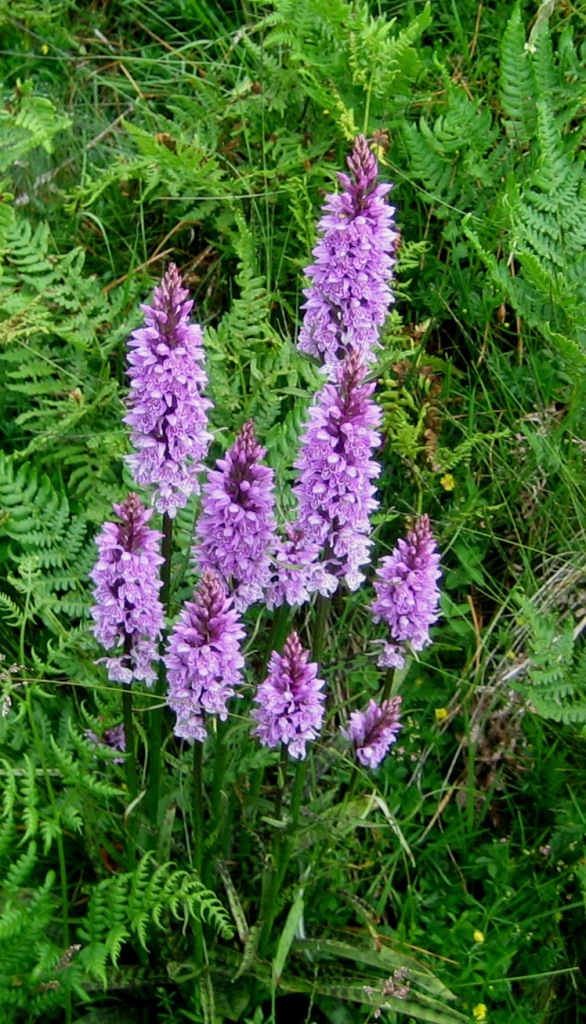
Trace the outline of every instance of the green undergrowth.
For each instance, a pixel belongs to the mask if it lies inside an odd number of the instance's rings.
[[[558,1024],[579,1019],[584,1002],[584,744],[586,736],[584,423],[586,342],[583,10],[579,4],[368,0],[160,0],[85,4],[0,0],[2,67],[0,118],[0,368],[3,451],[0,461],[0,789],[0,1022],[192,1020],[194,920],[222,953],[208,965],[205,1022],[292,1020],[354,1024],[377,1019],[387,978],[403,963],[415,979],[408,997],[383,1007],[381,1019]],[[140,322],[140,306],[170,259],[179,264],[205,327],[216,458],[251,417],[277,475],[280,513],[291,508],[291,463],[318,372],[294,345],[319,208],[357,132],[369,135],[391,191],[401,237],[393,306],[375,372],[385,431],[374,536],[379,554],[390,552],[408,515],[429,512],[443,553],[442,616],[433,643],[401,680],[405,724],[395,752],[374,779],[362,770],[351,801],[335,797],[351,770],[330,722],[310,776],[294,856],[300,872],[282,888],[276,915],[280,939],[273,960],[259,953],[255,908],[271,840],[279,764],[247,743],[243,716],[234,715],[223,739],[233,756],[222,813],[242,802],[256,771],[268,771],[258,810],[237,839],[245,871],[227,861],[197,877],[186,823],[192,799],[191,765],[177,740],[165,747],[159,833],[131,835],[124,768],[98,738],[120,721],[118,689],[108,683],[88,628],[95,532],[131,484],[126,468],[124,340]],[[330,610],[328,664],[340,702],[375,695],[379,680],[367,653],[373,627],[356,595]],[[193,584],[178,547],[172,569],[177,608]],[[145,692],[136,696],[139,745],[148,747],[146,721],[157,699]],[[193,503],[177,517],[177,535],[183,552],[197,509]],[[248,654],[260,662],[269,620],[258,620]],[[213,736],[203,768],[212,786]]]

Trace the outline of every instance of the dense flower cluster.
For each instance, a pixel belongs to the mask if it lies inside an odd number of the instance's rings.
[[[400,539],[392,554],[382,559],[374,585],[377,596],[371,607],[375,622],[383,621],[389,626],[393,643],[384,645],[379,664],[389,667],[402,667],[404,660],[401,647],[396,645],[409,642],[414,651],[420,651],[430,643],[429,628],[439,617],[438,607],[440,594],[437,582],[441,575],[439,564],[440,558],[427,515],[423,515],[408,534],[406,539]]]
[[[223,722],[228,717],[227,702],[234,694],[240,683],[244,660],[240,651],[240,642],[244,634],[231,598],[227,596],[222,583],[212,571],[206,570],[203,574],[192,602],[186,602],[170,637],[165,658],[169,688],[167,702],[178,717],[174,731],[178,737],[202,741],[207,737],[204,714],[216,714]]]
[[[217,461],[215,470],[210,472],[202,490],[202,508],[197,527],[197,539],[193,551],[194,559],[199,568],[212,568],[233,593],[236,608],[241,611],[254,602],[261,599],[270,579],[271,556],[275,546],[274,487],[274,475],[272,470],[260,462],[267,451],[257,443],[253,422],[247,422],[224,458]]]
[[[163,627],[163,609],[158,595],[161,584],[158,574],[163,559],[159,553],[161,534],[146,525],[153,514],[143,506],[136,494],[130,494],[123,503],[113,507],[121,523],[106,522],[96,540],[100,556],[90,575],[95,584],[94,591],[95,605],[90,609],[95,624],[92,630],[100,644],[107,650],[122,648],[122,652],[101,661],[106,664],[109,678],[113,681],[129,683],[136,679],[151,685],[155,678],[153,663],[158,660],[157,644]]]
[[[318,665],[309,661],[309,653],[303,649],[296,633],[292,633],[285,643],[282,656],[274,651],[271,657],[267,679],[258,687],[254,702],[260,706],[250,713],[257,724],[252,731],[260,740],[262,745],[274,748],[283,742],[293,758],[304,759],[306,755],[306,743],[317,738],[322,726],[325,696],[321,691],[325,682],[317,677]]]
[[[207,429],[207,413],[212,403],[202,395],[208,379],[202,367],[204,358],[202,333],[199,325],[190,323],[189,318],[193,305],[176,266],[171,264],[153,295],[152,306],[144,305],[145,325],[131,334],[128,373],[130,379],[129,412],[123,420],[132,427],[132,442],[137,451],[127,458],[136,483],[143,486],[155,485],[154,502],[157,510],[173,517],[193,493],[198,493],[198,476],[212,436]]]
[[[287,540],[277,537],[275,543],[275,552],[271,574],[271,579],[267,589],[266,602],[268,608],[273,609],[282,605],[299,606],[307,602],[316,588],[315,575],[318,570],[316,563],[320,548],[317,543],[308,539],[303,530],[294,524],[287,524],[285,528]]]
[[[364,369],[359,356],[353,351],[338,368],[336,383],[327,383],[316,396],[315,403],[309,410],[309,421],[302,436],[299,456],[294,466],[300,471],[294,489],[299,505],[298,524],[310,540],[315,541],[324,551],[322,567],[335,577],[344,579],[351,590],[356,590],[365,577],[360,568],[369,561],[370,538],[370,515],[378,506],[372,481],[380,474],[380,467],[372,458],[373,451],[381,442],[377,431],[381,418],[381,411],[371,398],[375,384],[364,382]]]
[[[343,188],[339,194],[328,197],[324,207],[324,215],[318,225],[321,237],[313,252],[315,262],[305,272],[312,282],[304,293],[306,297],[304,318],[299,337],[299,349],[323,360],[330,374],[351,349],[356,349],[366,363],[374,360],[380,330],[393,298],[388,284],[395,261],[394,250],[397,237],[392,220],[395,210],[384,201],[391,185],[377,184],[378,166],[365,138],[360,135],[347,162],[354,181],[343,172],[338,175]]]
[[[374,769],[383,761],[391,745],[396,741],[399,730],[402,728],[400,721],[401,696],[395,696],[378,705],[374,700],[370,700],[365,711],[357,711],[351,714],[347,729],[341,730],[343,736],[354,744],[357,759],[366,767]]]

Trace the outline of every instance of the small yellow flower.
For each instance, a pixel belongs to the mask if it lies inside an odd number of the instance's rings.
[[[455,489],[456,483],[454,476],[450,473],[445,473],[440,480],[441,485],[445,491],[450,492]]]
[[[479,930],[475,930],[473,934],[473,938],[475,942],[480,944],[484,943],[485,939],[484,933]]]
[[[386,165],[385,154],[385,150],[383,146],[379,144],[373,144],[371,148],[375,157],[379,164]]]
[[[441,707],[435,709],[435,717],[438,722],[444,720],[448,717],[448,713],[447,708]]]
[[[485,1003],[480,1003],[475,1006],[472,1011],[474,1017],[477,1021],[482,1022],[486,1022],[487,1018],[487,1007]]]
[[[41,53],[44,55],[47,55],[49,51],[49,48],[47,44],[43,44],[40,49],[41,49]]]

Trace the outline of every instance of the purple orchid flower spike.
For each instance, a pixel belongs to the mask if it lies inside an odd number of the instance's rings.
[[[441,575],[439,567],[440,557],[427,515],[422,515],[405,539],[400,539],[391,555],[383,558],[380,563],[374,584],[376,599],[371,606],[374,622],[383,621],[390,627],[392,642],[383,644],[383,649],[378,664],[385,667],[404,667],[403,645],[408,642],[413,650],[421,651],[432,642],[429,633],[430,626],[438,620],[440,591],[437,582]]]
[[[334,376],[335,366],[354,348],[366,363],[374,361],[379,335],[390,305],[394,300],[388,283],[395,263],[394,254],[397,238],[393,222],[394,208],[388,205],[385,198],[392,185],[377,183],[378,165],[365,137],[358,136],[348,162],[350,176],[339,172],[342,190],[339,194],[328,196],[318,228],[321,237],[313,252],[314,262],[305,272],[311,283],[305,291],[304,317],[299,336],[299,349],[322,360],[329,375]]]
[[[380,467],[372,458],[373,451],[381,444],[378,429],[381,419],[381,411],[371,398],[375,385],[364,381],[364,368],[358,353],[352,352],[336,370],[337,382],[325,384],[309,411],[309,421],[301,439],[299,456],[295,464],[300,473],[293,489],[299,504],[298,524],[309,540],[318,544],[322,550],[321,571],[327,573],[329,578],[322,581],[328,593],[336,589],[336,579],[343,578],[351,590],[356,590],[365,577],[360,568],[369,562],[371,524],[370,515],[378,507],[373,480],[380,474]]]
[[[173,518],[193,493],[199,493],[198,477],[212,437],[207,428],[207,414],[213,403],[202,395],[208,380],[204,370],[203,336],[200,326],[189,321],[193,305],[176,265],[171,264],[153,295],[152,305],[142,305],[146,325],[133,332],[129,340],[128,372],[131,388],[128,400],[129,412],[123,419],[131,428],[131,439],[136,452],[126,457],[135,481],[140,486],[155,486],[154,503],[157,510]]]
[[[157,646],[164,623],[163,608],[158,595],[162,583],[159,577],[159,567],[163,561],[160,551],[161,533],[150,528],[147,524],[154,511],[144,507],[136,494],[131,493],[122,504],[114,505],[114,510],[120,519],[120,523],[106,522],[96,540],[100,556],[90,576],[94,583],[95,605],[90,609],[94,623],[93,632],[100,644],[107,650],[121,648],[118,654],[101,660],[107,667],[109,679],[128,684],[135,680],[151,685],[155,679],[153,664],[159,660]]]
[[[292,633],[285,643],[282,656],[276,652],[271,655],[267,679],[259,685],[254,701],[260,706],[251,712],[251,718],[257,723],[251,732],[259,738],[262,745],[275,748],[281,743],[286,746],[291,757],[303,760],[306,755],[306,744],[318,737],[323,722],[325,694],[321,692],[325,682],[318,678],[318,665],[309,661],[309,653],[303,649],[296,633]]]
[[[167,669],[168,687],[168,704],[178,717],[174,730],[177,737],[203,742],[207,735],[205,716],[212,714],[224,721],[228,717],[227,702],[235,694],[242,681],[243,658],[239,647],[244,633],[231,597],[227,595],[220,579],[210,570],[205,570],[192,601],[186,603],[170,636],[164,661]]]
[[[197,536],[193,551],[194,562],[201,569],[212,568],[233,594],[236,610],[242,611],[255,601],[262,599],[270,580],[271,557],[276,545],[274,507],[274,475],[272,470],[261,462],[267,451],[257,443],[253,422],[246,422],[233,445],[223,458],[218,460],[203,486],[201,514],[197,526]]]
[[[396,696],[384,701],[379,706],[374,700],[370,700],[365,711],[357,711],[351,714],[347,729],[340,729],[344,738],[353,743],[358,761],[367,768],[375,769],[386,756],[391,746],[396,740],[402,726],[400,720],[401,696]]]

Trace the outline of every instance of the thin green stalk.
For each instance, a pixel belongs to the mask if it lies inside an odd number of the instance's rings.
[[[307,774],[308,763],[306,759],[297,763],[295,770],[288,827],[283,852],[280,860],[276,890],[278,895],[283,884],[291,856],[293,844],[293,836],[297,830]]]
[[[395,669],[389,668],[386,673],[385,680],[383,687],[381,699],[381,703],[389,699],[391,695],[395,673]]]
[[[192,804],[193,850],[193,866],[199,877],[202,876],[204,828],[203,787],[203,743],[196,740],[193,747]],[[204,948],[203,925],[200,919],[193,922],[194,936],[194,964],[196,972],[196,981],[194,995],[194,1010],[199,1013],[201,1006],[201,996],[202,974],[204,963]]]
[[[368,126],[370,118],[370,109],[375,72],[373,69],[366,94],[365,108],[363,124],[363,135],[368,136]]]
[[[131,685],[125,685],[122,691],[122,698],[124,729],[126,753],[125,764],[128,791],[132,802],[136,799],[139,787],[136,760],[135,734],[133,716],[133,705]]]
[[[162,556],[164,561],[161,567],[161,577],[163,584],[160,597],[166,613],[169,613],[169,608],[171,584],[171,562],[173,538],[173,521],[166,512],[163,516],[163,525]]]
[[[291,831],[295,831],[299,818],[300,809],[306,780],[308,765],[307,759],[298,761],[295,770],[293,791],[290,812],[290,827]]]
[[[219,722],[217,730],[214,757],[214,767],[211,794],[211,820],[217,828],[218,840],[216,845],[219,855],[223,858],[226,854],[225,849],[230,823],[230,814],[223,814],[222,799],[223,787],[228,750],[225,741],[228,724]],[[209,887],[212,879],[213,858],[209,857],[203,867],[203,880],[205,885]]]
[[[246,828],[241,830],[239,849],[239,854],[241,858],[249,856],[250,850],[250,838],[256,816],[256,809],[255,805],[261,791],[265,770],[264,767],[253,770],[248,791],[245,799],[243,815],[246,822],[247,811],[250,819],[246,824]]]
[[[216,740],[213,779],[212,780],[211,803],[211,814],[215,821],[221,812],[221,797],[225,771],[227,756],[227,748],[225,742],[225,737],[227,729],[227,722],[217,724]]]
[[[291,614],[290,609],[287,605],[282,605],[275,611],[272,622],[260,669],[260,678],[264,679],[271,653],[275,650],[280,650],[286,637]],[[249,831],[243,832],[240,844],[240,856],[247,856],[250,851],[250,832],[254,827],[255,810],[254,806],[262,787],[265,771],[265,766],[254,769],[251,778],[248,792],[243,809],[252,811]]]
[[[316,604],[316,613],[312,641],[312,656],[314,661],[319,662],[322,656],[325,638],[325,630],[330,602],[329,598],[319,595]]]
[[[146,798],[146,806],[148,817],[154,829],[158,827],[159,800],[161,768],[161,752],[163,725],[164,703],[163,699],[166,691],[166,678],[164,664],[160,660],[158,677],[154,687],[154,695],[158,699],[151,711],[149,727],[149,765],[148,786]],[[169,612],[171,581],[171,563],[173,528],[173,520],[165,513],[163,517],[163,530],[162,555],[164,560],[161,569],[161,577],[163,584],[161,591],[161,599],[167,616]],[[160,654],[162,655],[166,637],[162,637]]]
[[[263,879],[263,889],[261,899],[260,917],[264,922],[259,947],[260,955],[264,955],[269,942],[276,911],[276,906],[281,884],[286,868],[283,864],[283,842],[284,838],[283,829],[277,826],[274,833],[271,855],[271,864],[265,873]],[[279,779],[275,797],[274,818],[279,823],[282,818],[282,807],[287,775],[288,753],[287,747],[283,744],[281,748],[281,757],[279,769]]]
[[[274,613],[270,630],[261,667],[261,676],[264,677],[271,654],[274,650],[280,650],[285,639],[290,616],[290,608],[286,605],[281,605]]]
[[[288,825],[284,836],[280,828],[275,835],[273,851],[273,868],[262,910],[264,909],[265,923],[259,949],[262,956],[268,944],[276,910],[277,899],[285,878],[293,847],[293,838],[298,826],[301,804],[305,787],[308,763],[305,759],[296,764]],[[327,618],[330,600],[320,595],[316,603],[316,613],[312,641],[312,658],[319,663],[323,651]],[[275,817],[280,820],[283,792],[277,792],[276,812]]]
[[[193,833],[194,867],[197,874],[201,877],[203,858],[204,823],[203,790],[203,744],[196,739],[193,750],[193,774],[192,815]]]
[[[353,797],[358,783],[360,773],[357,765],[353,764],[352,770],[349,782],[345,793],[343,797],[345,806],[349,803]]]
[[[30,590],[27,589],[21,623],[19,639],[19,651],[20,665],[25,666],[25,644],[26,626],[28,621],[28,617],[30,602]]]

